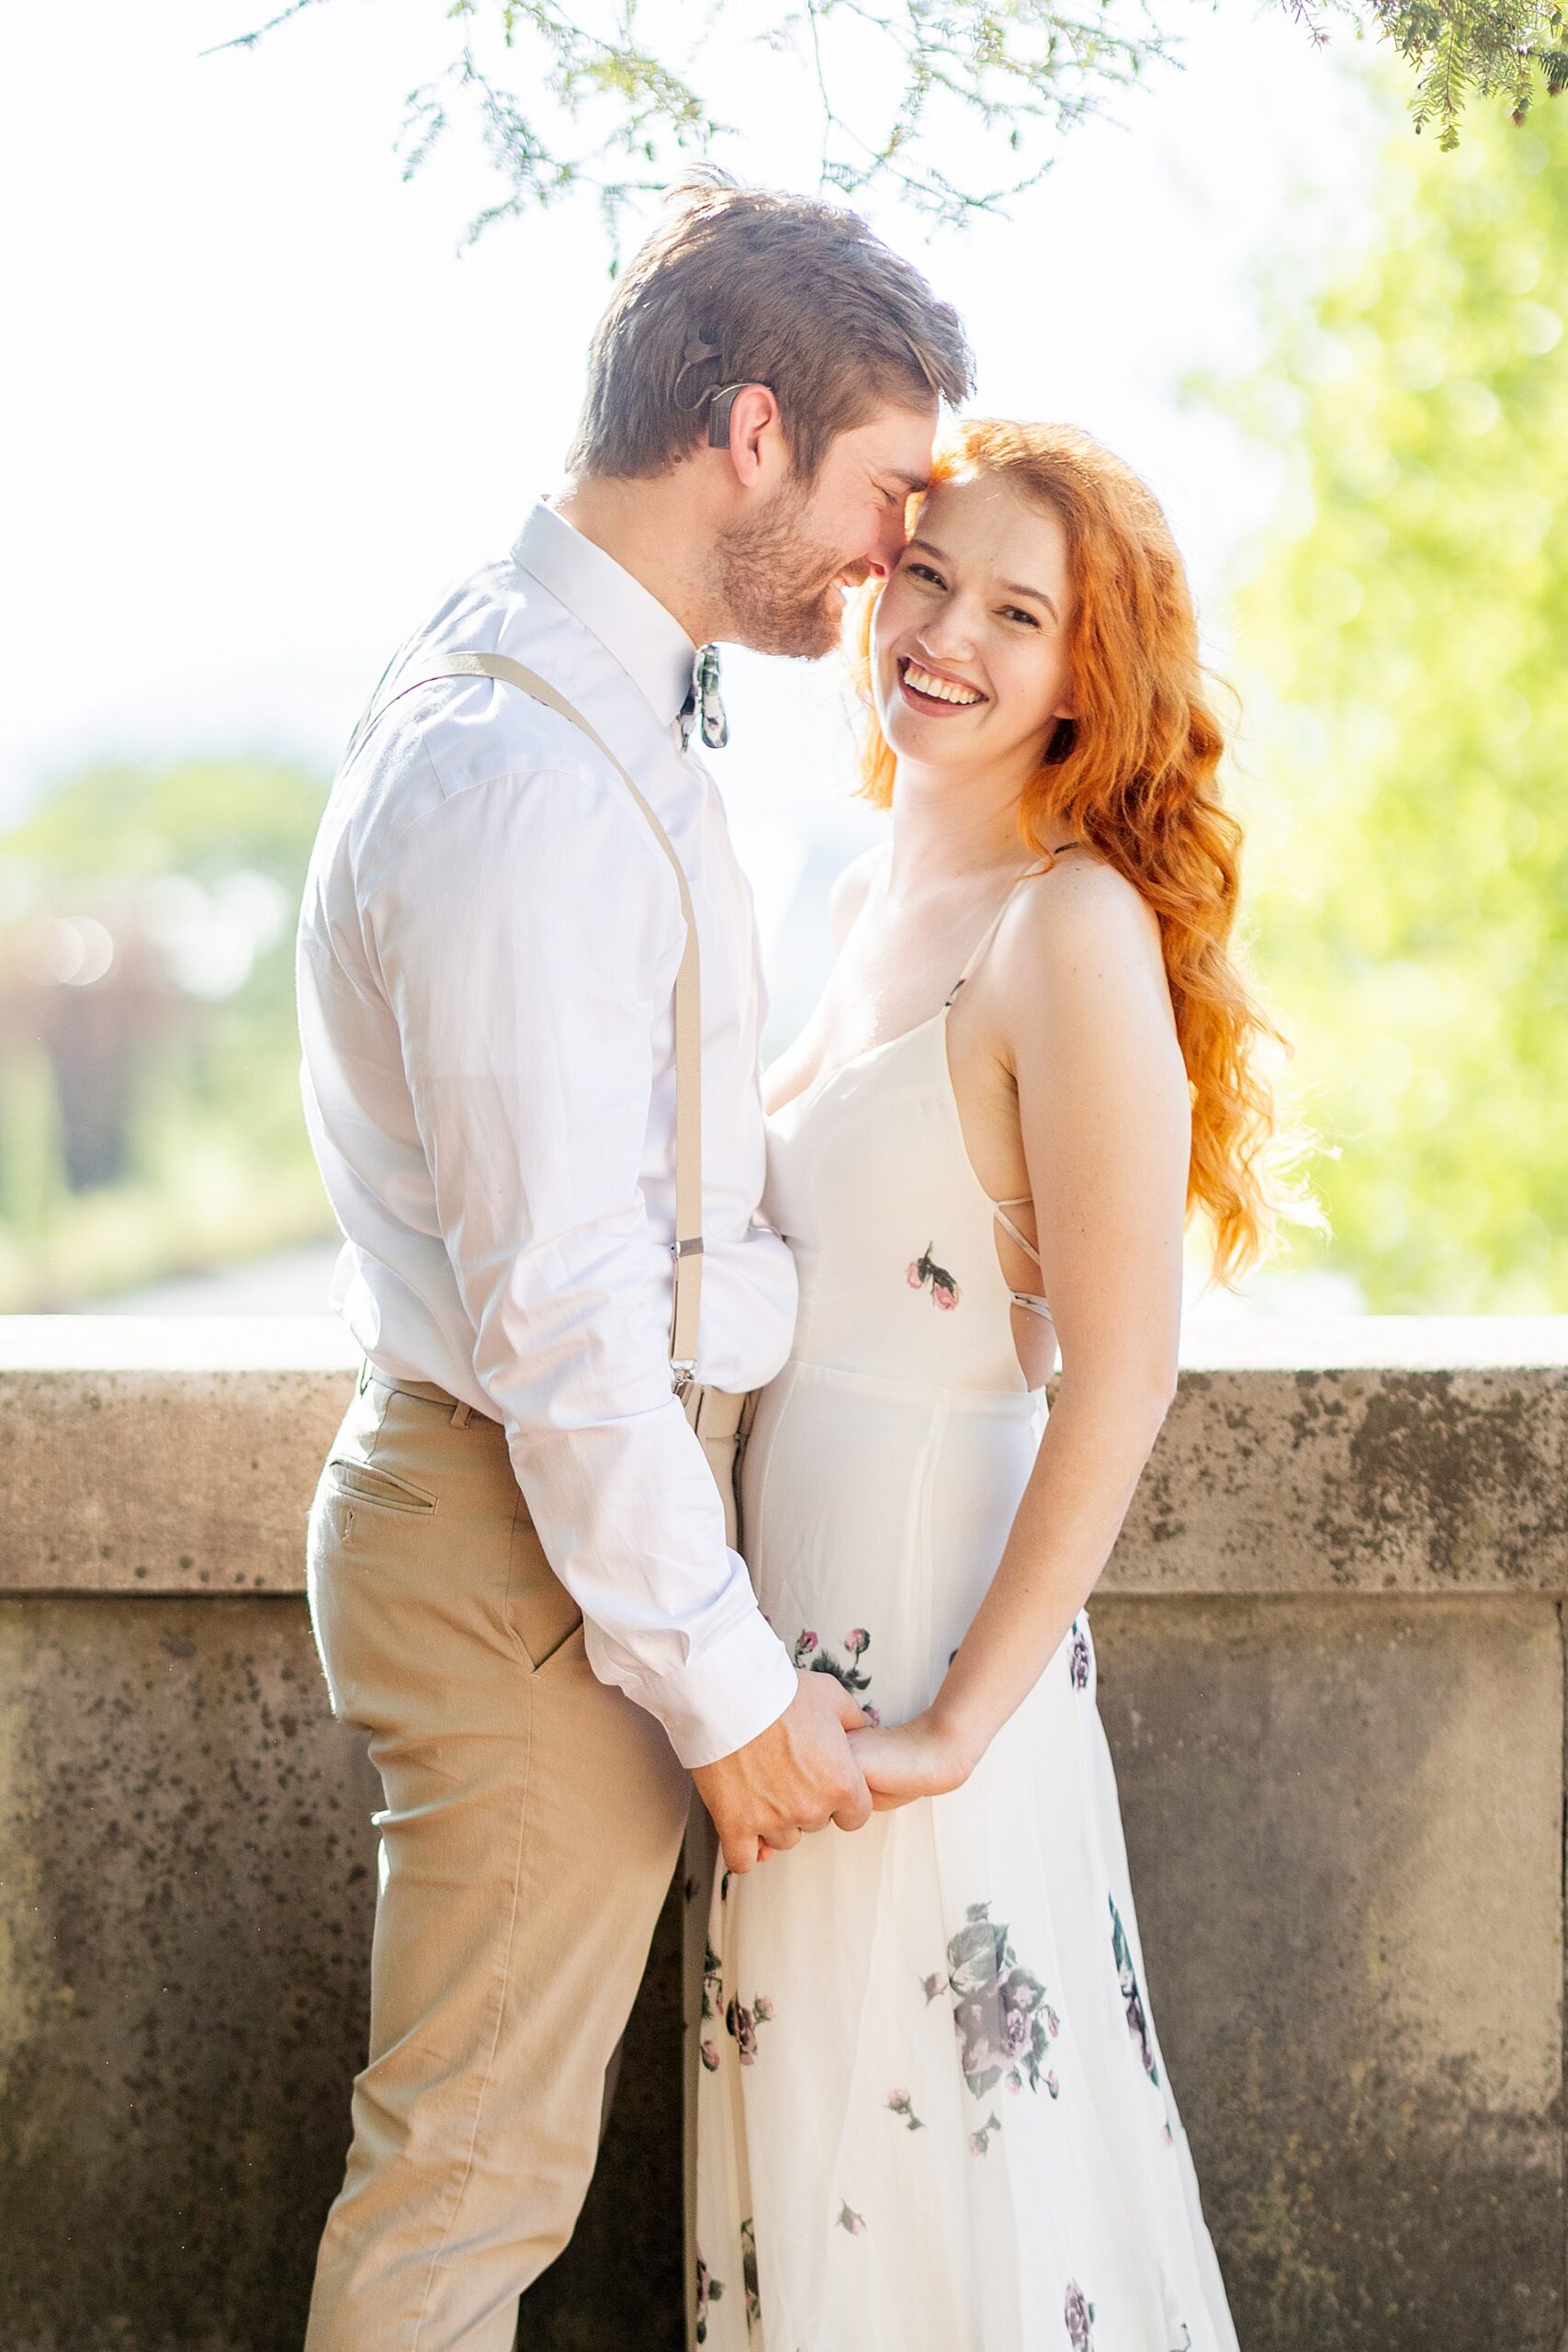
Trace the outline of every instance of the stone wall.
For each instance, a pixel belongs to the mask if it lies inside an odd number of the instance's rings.
[[[1335,1326],[1248,1325],[1197,1335],[1177,1401],[1094,1608],[1104,1716],[1118,1764],[1155,2008],[1247,2352],[1557,2352],[1563,2334],[1563,1600],[1568,1597],[1568,1324],[1370,1322]],[[8,2352],[297,2352],[316,2235],[343,2160],[349,2081],[363,2039],[375,1800],[364,1758],[329,1717],[300,1599],[302,1519],[350,1374],[330,1324],[52,1320],[0,1329],[0,2341]],[[637,2011],[606,2161],[576,2244],[526,2305],[526,2352],[679,2352],[676,1972],[663,1935]]]

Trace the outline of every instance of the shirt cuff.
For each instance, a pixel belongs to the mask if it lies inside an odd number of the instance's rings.
[[[663,1725],[682,1765],[694,1770],[730,1754],[761,1734],[779,1719],[798,1693],[798,1676],[782,1643],[758,1608],[754,1610],[683,1666],[626,1689],[628,1696],[656,1716]]]

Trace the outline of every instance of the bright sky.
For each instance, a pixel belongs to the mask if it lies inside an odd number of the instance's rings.
[[[71,8],[8,8],[0,29],[0,69],[10,95],[0,207],[10,233],[3,637],[12,665],[0,711],[0,821],[84,758],[260,748],[300,752],[326,768],[392,646],[455,574],[509,542],[532,495],[555,481],[577,405],[581,352],[608,286],[604,228],[590,199],[496,228],[464,253],[462,231],[491,189],[466,124],[434,167],[404,185],[391,149],[406,94],[449,53],[441,0],[327,0],[252,51],[201,56],[202,46],[265,15],[230,0],[128,10],[119,0],[74,0]],[[1296,255],[1303,291],[1359,221],[1381,137],[1348,39],[1322,57],[1280,8],[1227,0],[1213,14],[1166,0],[1164,17],[1189,28],[1186,72],[1158,71],[1122,115],[1066,135],[1056,170],[1004,220],[937,234],[912,214],[872,202],[872,216],[964,311],[981,360],[981,408],[1077,420],[1144,469],[1167,504],[1194,570],[1211,636],[1224,641],[1219,588],[1228,558],[1268,507],[1271,469],[1176,396],[1188,371],[1243,369],[1259,347],[1256,278],[1268,255]],[[844,751],[830,672],[728,659],[733,743],[718,772],[757,863],[773,837],[836,826]],[[750,176],[804,184],[819,134],[805,73],[730,38],[726,110],[747,134],[718,157]],[[658,45],[658,6],[638,17]]]

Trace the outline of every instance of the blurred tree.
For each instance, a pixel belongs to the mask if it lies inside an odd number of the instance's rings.
[[[5,842],[6,905],[0,925],[0,1308],[49,1307],[331,1229],[299,1114],[291,958],[293,917],[324,796],[318,780],[295,769],[235,762],[185,764],[160,773],[96,768],[56,789]]]
[[[1240,655],[1261,674],[1254,715],[1260,966],[1297,1043],[1309,1114],[1341,1156],[1319,1171],[1335,1250],[1381,1310],[1568,1309],[1568,808],[1562,784],[1568,707],[1568,112],[1540,109],[1522,130],[1479,121],[1454,158],[1399,147],[1390,158],[1374,249],[1303,318],[1299,288],[1282,289],[1278,355],[1238,402],[1253,430],[1287,452],[1293,480],[1285,514],[1237,603]]]
[[[820,185],[847,196],[883,183],[943,220],[997,208],[1043,175],[1052,157],[1052,134],[1105,105],[1174,46],[1163,0],[1083,0],[1076,6],[1055,0],[774,0],[747,28],[757,51],[757,103],[767,103],[767,52],[798,55],[816,85],[821,128]],[[473,112],[503,192],[473,225],[473,232],[584,186],[597,191],[613,219],[633,193],[666,185],[679,158],[705,155],[724,130],[709,69],[717,7],[682,11],[684,53],[669,21],[665,55],[641,38],[634,0],[601,0],[569,9],[553,0],[440,0],[449,49],[434,77],[411,94],[404,127],[405,177],[446,133],[454,103]],[[1413,116],[1451,147],[1467,96],[1500,96],[1521,118],[1538,95],[1568,87],[1568,30],[1561,0],[1280,0],[1318,46],[1335,17],[1393,45],[1416,73]],[[222,47],[248,47],[324,0],[288,0],[267,20]],[[962,157],[1000,150],[1000,180],[982,182]],[[976,125],[987,135],[977,151],[968,133]]]

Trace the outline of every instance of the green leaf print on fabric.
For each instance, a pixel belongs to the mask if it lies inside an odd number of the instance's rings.
[[[1017,2093],[1026,2083],[1036,2091],[1044,2078],[1053,2098],[1059,2088],[1054,2076],[1043,2077],[1047,2041],[1058,2034],[1060,2021],[1040,1981],[1017,1963],[1007,1927],[989,1920],[989,1902],[967,1906],[967,1923],[947,1947],[948,1974],[964,2075],[971,2093],[981,2098],[1001,2083]]]
[[[844,2200],[841,2204],[836,2225],[852,2236],[858,2236],[865,2233],[867,2226],[863,2216],[856,2212]]]
[[[1113,1951],[1129,2031],[1139,2047],[1143,2064],[1152,2083],[1157,2086],[1160,2078],[1145,2007],[1134,1966],[1130,1945],[1113,1895],[1110,1899]]]
[[[757,1994],[749,2008],[731,1996],[725,2010],[726,2029],[738,2044],[739,2063],[743,2065],[753,2064],[757,2052],[757,2027],[773,2018],[773,2005],[768,1996]]]
[[[903,2119],[908,2131],[917,2132],[926,2128],[922,2120],[914,2114],[909,2092],[898,2089],[888,2093],[886,2102],[888,2110]]]
[[[705,2344],[707,2334],[707,2316],[710,2304],[721,2300],[725,2290],[723,2282],[712,2277],[699,2249],[695,2265],[696,2283],[695,2341],[698,2346]]]
[[[1094,2309],[1076,2281],[1070,2281],[1066,2293],[1064,2313],[1068,2340],[1073,2352],[1092,2352],[1092,2326]]]
[[[749,2217],[740,2223],[740,2236],[745,2307],[749,2335],[761,2320],[760,2283],[753,2221]]]
[[[947,1978],[943,1973],[934,1973],[919,1980],[928,2006],[947,1988]]]
[[[971,2154],[983,2156],[987,2153],[990,2139],[1001,2131],[1001,2122],[993,2109],[986,2124],[969,2135],[968,2144]]]

